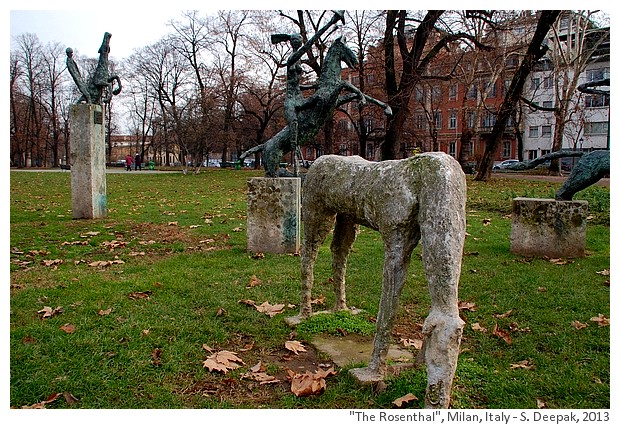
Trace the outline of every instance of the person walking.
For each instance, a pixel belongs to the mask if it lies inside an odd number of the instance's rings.
[[[140,172],[142,168],[141,167],[142,159],[140,154],[138,152],[135,157],[135,168],[136,172],[139,168]]]
[[[132,156],[129,154],[127,154],[125,158],[126,164],[126,169],[127,171],[131,171],[131,166],[134,161]]]

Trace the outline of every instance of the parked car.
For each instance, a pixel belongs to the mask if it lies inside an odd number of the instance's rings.
[[[513,159],[508,159],[510,160],[505,160],[497,164],[493,167],[493,170],[502,170],[506,169],[511,166],[517,163],[519,163],[519,160]]]

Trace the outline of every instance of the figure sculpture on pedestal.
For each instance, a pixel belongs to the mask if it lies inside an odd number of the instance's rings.
[[[97,104],[106,103],[110,101],[113,95],[118,95],[121,91],[122,87],[120,79],[116,74],[110,74],[108,69],[109,65],[110,39],[112,35],[106,31],[103,38],[102,44],[98,51],[99,55],[99,59],[98,64],[94,72],[86,82],[84,80],[73,58],[73,49],[69,47],[66,49],[67,61],[66,59],[67,68],[82,95],[78,102],[85,102],[91,104]],[[117,86],[113,87],[115,81]]]
[[[357,57],[346,45],[343,37],[336,39],[329,48],[323,63],[319,79],[312,85],[300,85],[300,79],[303,73],[299,61],[318,37],[338,21],[344,21],[343,11],[337,11],[329,23],[323,27],[305,44],[301,46],[301,35],[276,34],[272,36],[272,43],[290,41],[294,50],[287,60],[287,88],[285,102],[285,115],[288,125],[265,143],[251,148],[240,156],[241,160],[254,153],[262,151],[266,177],[276,177],[287,174],[278,170],[283,154],[292,150],[294,154],[301,145],[316,136],[328,119],[332,117],[336,108],[357,99],[363,106],[368,101],[382,107],[387,115],[392,115],[391,109],[388,105],[361,92],[357,87],[341,79],[341,62],[354,69],[358,63]],[[317,89],[310,97],[304,98],[302,90]],[[343,90],[348,92],[341,96]]]

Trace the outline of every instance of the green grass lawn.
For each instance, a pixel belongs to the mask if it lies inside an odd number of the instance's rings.
[[[385,388],[379,391],[357,385],[344,368],[328,379],[324,394],[300,398],[291,393],[286,368],[301,368],[300,362],[329,364],[327,357],[309,348],[308,341],[317,331],[366,336],[371,342],[381,283],[383,248],[378,233],[362,228],[348,263],[348,304],[367,311],[360,316],[335,318],[301,327],[294,333],[282,319],[299,311],[299,257],[295,255],[255,255],[246,251],[245,180],[262,172],[209,169],[197,175],[167,174],[107,174],[108,217],[102,220],[72,220],[70,174],[57,173],[10,172],[10,407],[19,408],[39,403],[55,393],[66,393],[79,400],[76,404],[61,397],[46,406],[52,408],[393,408],[392,401],[410,392],[419,398],[407,406],[422,407],[427,376],[423,368],[407,370],[387,380]],[[459,298],[471,308],[460,313],[466,324],[453,392],[452,408],[610,408],[610,329],[599,315],[610,316],[610,267],[609,188],[591,187],[576,197],[590,201],[586,258],[559,261],[515,256],[509,252],[511,199],[517,196],[552,197],[558,184],[496,178],[486,183],[468,182],[467,231]],[[394,340],[416,338],[430,305],[418,247],[415,252],[394,331]],[[326,298],[316,309],[328,309],[334,303],[328,238],[317,260],[313,296]],[[211,372],[202,365],[210,354],[224,349],[236,353],[244,364],[226,373]],[[245,376],[258,361],[280,382],[265,385]],[[271,317],[242,302],[285,304],[284,312]],[[293,336],[309,350],[296,355],[283,346]],[[44,307],[59,310],[43,318]]]

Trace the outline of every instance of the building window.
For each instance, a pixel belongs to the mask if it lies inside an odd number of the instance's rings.
[[[468,122],[468,126],[471,130],[472,129],[475,127],[475,116],[476,118],[475,112],[470,112],[469,115]]]
[[[586,122],[584,128],[584,135],[604,135],[608,133],[608,122]]]
[[[449,143],[449,155],[450,155],[456,158],[456,149],[457,145],[456,141],[454,141]]]
[[[477,98],[477,88],[475,84],[473,84],[470,88],[468,92],[468,98],[473,99]]]
[[[367,83],[372,84],[375,82],[374,74],[369,74],[367,77]]]
[[[502,157],[505,158],[510,158],[512,153],[511,148],[512,150],[512,146],[510,141],[504,141],[503,144],[502,153]]]
[[[355,75],[351,77],[352,84],[358,86],[359,84],[359,76]]]
[[[537,158],[538,156],[538,150],[529,150],[528,153],[528,158],[529,160],[533,160]]]
[[[442,112],[440,111],[436,111],[435,113],[434,111],[434,116],[435,128],[438,129],[442,129]]]
[[[364,120],[364,124],[366,131],[366,133],[370,133],[371,131],[375,129],[375,118],[367,118]]]
[[[542,106],[544,108],[552,108],[553,106],[553,101],[543,101]]]
[[[554,86],[554,79],[552,76],[548,76],[543,79],[543,88],[548,89],[553,88]]]
[[[608,68],[600,68],[596,69],[586,70],[587,81],[590,82],[605,79],[610,77],[610,69]]]
[[[448,128],[451,129],[456,129],[457,127],[457,113],[456,111],[452,111],[450,112]]]
[[[346,156],[347,154],[347,145],[345,144],[340,144],[339,147],[339,155]]]
[[[312,149],[311,147],[307,147],[305,148],[306,156],[305,154],[306,159],[311,159],[312,157]]]
[[[488,97],[492,98],[496,97],[496,87],[495,82],[491,83],[490,81],[486,81],[484,85],[485,91],[488,95]]]
[[[441,87],[439,86],[433,86],[432,89],[431,98],[431,102],[436,102],[441,101],[442,94],[441,93]]]
[[[540,77],[533,77],[531,80],[531,90],[537,90],[540,86],[541,82],[540,81]]]
[[[487,128],[493,127],[495,125],[496,119],[496,115],[493,113],[489,112],[485,113],[482,119],[482,127]]]
[[[538,126],[530,126],[529,128],[529,132],[528,137],[531,138],[538,138],[539,136],[539,130]]]
[[[423,130],[426,129],[426,120],[424,115],[420,113],[419,113],[415,115],[415,128],[419,130]]]
[[[453,84],[449,86],[449,99],[451,100],[455,100],[457,99],[458,89],[458,84]]]
[[[552,126],[550,125],[543,125],[542,128],[542,137],[551,137],[552,135]]]
[[[424,100],[424,89],[420,88],[416,88],[415,91],[415,100],[419,102],[425,101]]]
[[[609,94],[587,94],[584,99],[585,107],[591,108],[598,107],[602,107],[609,106]]]

